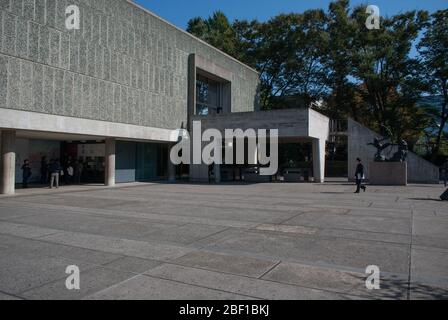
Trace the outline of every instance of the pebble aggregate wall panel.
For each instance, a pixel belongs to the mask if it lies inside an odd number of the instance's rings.
[[[0,5],[0,107],[69,116],[170,129],[178,128],[187,121],[188,57],[192,54],[203,56],[232,73],[232,112],[245,112],[257,109],[259,79],[257,73],[226,55],[189,35],[152,14],[125,0],[1,0]],[[67,30],[65,26],[65,9],[68,4],[79,5],[81,16],[80,30]],[[20,85],[17,80],[23,79],[32,86]]]

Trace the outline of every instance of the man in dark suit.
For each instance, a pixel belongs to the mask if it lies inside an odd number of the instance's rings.
[[[366,186],[362,185],[362,182],[364,178],[364,167],[360,158],[357,158],[358,165],[357,166],[355,174],[357,189],[355,193],[359,194],[361,190],[362,189],[365,193],[366,191]]]

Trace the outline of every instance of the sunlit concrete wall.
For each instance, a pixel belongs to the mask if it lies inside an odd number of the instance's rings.
[[[0,108],[20,110],[64,116],[168,129],[180,128],[187,120],[188,60],[191,53],[202,56],[231,73],[232,83],[231,90],[232,112],[255,110],[258,84],[258,74],[232,58],[130,2],[121,0],[0,0]],[[76,31],[68,31],[65,26],[65,10],[68,5],[78,5],[81,11],[81,29]]]

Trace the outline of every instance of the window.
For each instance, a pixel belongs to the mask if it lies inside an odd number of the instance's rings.
[[[196,85],[196,115],[206,115],[220,113],[222,112],[221,99],[221,84],[218,82],[212,80],[198,74]]]

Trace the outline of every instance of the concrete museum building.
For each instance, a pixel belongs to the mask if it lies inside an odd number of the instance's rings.
[[[41,159],[79,159],[85,163],[85,181],[112,186],[116,183],[172,179],[187,171],[190,180],[207,180],[209,166],[202,165],[177,168],[169,161],[169,149],[177,142],[179,129],[190,130],[192,121],[201,120],[204,127],[223,129],[249,128],[278,129],[280,142],[307,142],[312,144],[314,181],[323,183],[325,163],[325,143],[329,134],[329,119],[312,110],[303,109],[260,111],[258,104],[259,76],[256,71],[128,0],[0,0],[0,88],[1,172],[1,194],[14,194],[15,183],[21,181],[21,166],[24,159],[29,159],[32,169],[32,179],[39,180]],[[80,10],[80,27],[77,31],[66,28],[66,7],[76,5]],[[215,180],[221,181],[222,167],[215,165]]]

